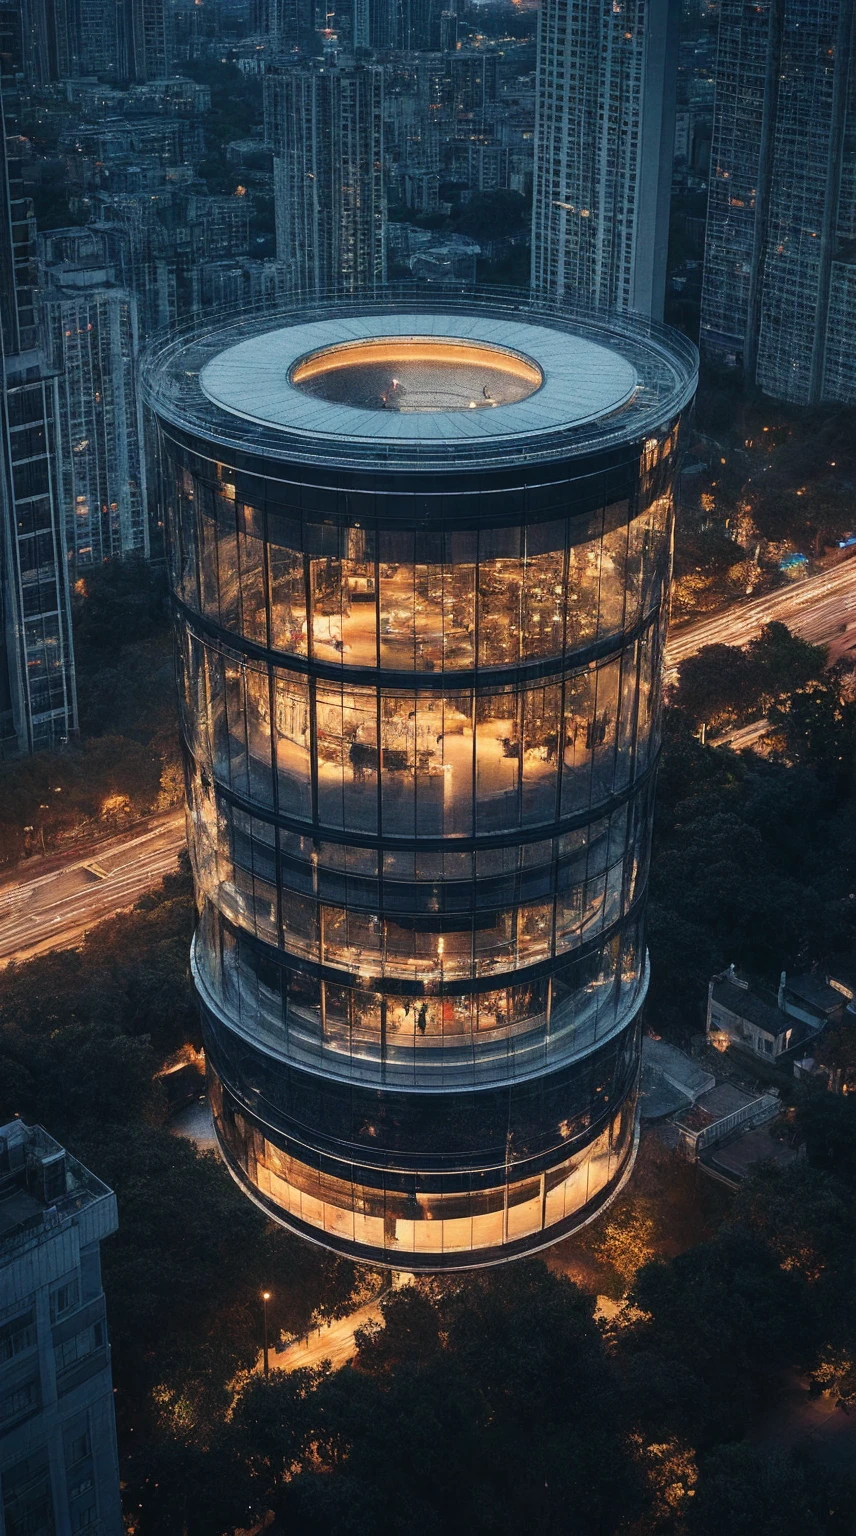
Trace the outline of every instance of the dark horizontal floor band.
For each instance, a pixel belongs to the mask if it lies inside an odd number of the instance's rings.
[[[550,957],[533,965],[493,973],[489,976],[462,978],[446,981],[411,980],[392,976],[368,976],[307,959],[276,945],[270,944],[234,923],[211,901],[224,925],[270,964],[352,990],[369,991],[397,996],[432,997],[477,995],[507,987],[526,984],[559,973],[605,948],[613,936],[632,926],[643,910],[647,896],[647,880],[639,890],[633,902],[620,917],[586,942],[560,956]]]

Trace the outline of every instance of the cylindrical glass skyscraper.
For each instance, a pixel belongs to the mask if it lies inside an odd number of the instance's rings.
[[[490,1263],[540,1248],[584,1223],[614,1195],[633,1163],[640,1013],[647,983],[643,921],[680,421],[695,390],[695,352],[683,338],[644,323],[577,316],[507,296],[416,296],[412,287],[393,300],[237,318],[158,343],[146,362],[146,394],[159,422],[182,688],[189,836],[201,918],[193,947],[218,1138],[232,1175],[265,1210],[298,1232],[355,1257],[419,1271]]]

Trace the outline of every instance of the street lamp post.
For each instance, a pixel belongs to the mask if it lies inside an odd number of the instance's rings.
[[[269,1291],[262,1292],[263,1308],[263,1366],[265,1379],[269,1376],[269,1353],[268,1330],[268,1317],[267,1304],[271,1296]]]

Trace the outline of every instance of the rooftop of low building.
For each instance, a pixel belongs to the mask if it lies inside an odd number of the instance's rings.
[[[772,1002],[768,1002],[745,984],[741,985],[724,974],[713,982],[711,995],[714,1002],[775,1038],[793,1028],[793,1020]]]
[[[841,991],[829,985],[823,975],[815,972],[809,972],[796,975],[787,975],[785,982],[786,992],[824,1013],[834,1011],[842,1006],[845,1000]]]
[[[35,1236],[46,1224],[55,1225],[80,1213],[86,1206],[111,1195],[111,1191],[39,1125],[28,1126],[18,1119],[0,1127],[0,1264],[10,1248],[28,1234]]]

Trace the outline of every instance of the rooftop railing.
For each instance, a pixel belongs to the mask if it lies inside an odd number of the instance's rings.
[[[546,460],[597,451],[640,440],[664,426],[691,401],[696,387],[698,359],[694,345],[682,334],[646,318],[587,309],[530,295],[528,290],[408,282],[388,285],[381,294],[292,298],[274,305],[264,300],[213,313],[201,321],[186,322],[153,339],[143,357],[141,371],[145,401],[162,421],[221,447],[281,461],[324,462],[333,467],[422,469],[505,465]],[[631,401],[593,422],[507,439],[379,441],[373,438],[307,438],[296,430],[246,420],[208,400],[198,380],[203,366],[223,350],[280,326],[385,313],[451,314],[474,311],[485,317],[558,329],[617,350],[634,365],[640,382]]]

